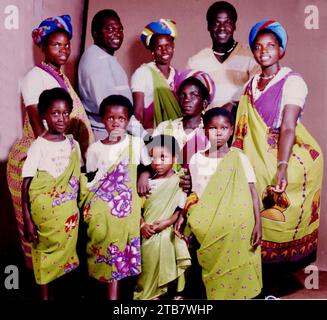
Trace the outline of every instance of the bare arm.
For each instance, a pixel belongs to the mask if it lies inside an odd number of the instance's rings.
[[[139,120],[141,124],[143,124],[144,112],[144,93],[142,92],[133,92],[133,97],[134,115],[138,121]]]
[[[295,131],[298,117],[301,110],[300,106],[292,105],[286,105],[284,110],[282,123],[281,123],[279,139],[278,150],[278,161],[288,162],[290,157],[295,140]],[[280,192],[284,192],[286,188],[288,183],[287,176],[287,163],[283,163],[278,165],[277,172],[277,177],[276,186],[273,191]]]
[[[37,109],[37,105],[36,104],[34,105],[30,105],[26,108],[29,119],[35,138],[42,135],[44,133],[45,129],[43,125],[42,120],[39,114]]]
[[[176,222],[182,209],[181,208],[177,208],[172,216],[166,219],[162,220],[158,220],[153,223],[154,229],[155,232],[158,233],[172,225]]]
[[[261,244],[262,233],[262,229],[260,211],[260,205],[258,196],[256,188],[254,183],[249,183],[249,186],[252,198],[253,204],[253,208],[255,221],[255,225],[253,231],[252,237],[252,241],[251,246],[256,247]]]
[[[37,238],[37,231],[35,226],[32,220],[30,212],[29,197],[29,189],[32,179],[33,178],[29,177],[23,179],[22,190],[22,209],[23,213],[24,229],[25,237],[27,241],[32,242],[36,240]]]

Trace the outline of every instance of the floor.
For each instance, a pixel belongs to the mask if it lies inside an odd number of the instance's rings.
[[[275,282],[276,286],[270,291],[260,296],[261,299],[279,299],[283,300],[314,299],[327,299],[327,271],[318,272],[316,268],[314,271],[307,270],[307,274],[304,269],[292,275],[285,275],[283,279],[280,278],[280,283]],[[98,301],[105,300],[106,294],[106,289],[104,285],[90,279],[85,272],[80,269],[55,281],[52,287],[51,300],[62,300],[68,298],[74,300],[94,300]],[[32,272],[24,268],[19,268],[19,289],[15,290],[9,290],[3,286],[8,275],[4,273],[4,266],[0,268],[0,293],[1,301],[6,300],[15,300],[34,301],[39,300],[39,288],[34,282],[34,277]],[[128,301],[132,300],[133,284],[133,280],[129,279],[122,283],[122,290],[123,294],[121,298],[122,301]]]
[[[318,269],[309,267],[309,269],[300,271],[295,274],[298,282],[301,287],[294,291],[280,297],[280,298],[284,300],[299,299],[327,299],[327,271],[318,271]]]

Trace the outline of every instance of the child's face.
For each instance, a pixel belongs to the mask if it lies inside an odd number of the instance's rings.
[[[126,131],[127,126],[129,122],[128,109],[125,107],[118,105],[113,105],[105,108],[105,110],[104,115],[102,120],[109,135],[113,132],[118,132],[125,133]]]
[[[233,133],[233,126],[230,124],[229,119],[224,116],[218,115],[220,116],[215,116],[211,118],[209,122],[205,128],[206,135],[208,138],[211,144],[211,148],[216,148],[218,149],[226,144],[230,137]]]
[[[158,146],[154,146],[150,151],[149,153],[152,159],[151,166],[153,170],[157,173],[157,177],[161,177],[166,175],[166,174],[170,172],[176,159],[172,155],[169,149],[165,147]]]
[[[206,100],[203,100],[202,92],[201,91],[199,87],[194,84],[188,83],[183,86],[180,90],[179,95],[179,101],[181,109],[183,116],[187,116],[190,117],[195,116],[201,113],[206,105],[205,106]]]
[[[284,52],[283,48],[280,47],[277,39],[275,35],[271,33],[263,33],[258,36],[253,46],[253,54],[255,59],[259,65],[266,68],[278,63],[282,56]]]
[[[70,109],[66,101],[62,100],[54,100],[50,105],[42,117],[46,120],[48,128],[48,132],[52,134],[63,134],[66,130],[68,128],[69,122]]]

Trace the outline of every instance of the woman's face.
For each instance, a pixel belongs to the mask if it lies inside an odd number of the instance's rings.
[[[229,119],[224,116],[220,115],[219,116],[215,116],[211,118],[207,125],[205,127],[205,132],[210,142],[212,150],[213,149],[219,150],[218,149],[226,144],[233,133],[233,127],[230,123]]]
[[[188,83],[184,85],[179,89],[179,94],[178,96],[179,102],[183,116],[191,117],[194,116],[201,114],[201,113],[206,107],[208,105],[207,100],[204,100],[203,97],[201,90],[197,85],[190,83]]]
[[[236,26],[232,16],[230,12],[227,10],[220,10],[216,12],[214,20],[211,21],[208,26],[208,30],[212,39],[214,47],[216,45],[218,45],[225,44],[232,40],[233,38],[234,31],[236,30]]]
[[[264,33],[258,35],[252,48],[254,57],[258,64],[263,67],[267,68],[277,64],[283,55],[284,51],[279,45],[278,41],[276,37],[273,33]]]
[[[170,65],[174,52],[174,43],[173,38],[168,35],[160,35],[156,36],[154,41],[152,51],[151,49],[154,59],[154,60],[157,64],[164,65]]]
[[[42,50],[44,54],[45,58],[45,62],[49,63],[57,67],[64,65],[67,61],[69,57],[71,52],[70,41],[67,33],[62,31],[58,31],[53,33],[48,36],[45,42],[42,46]]]
[[[123,27],[120,20],[115,17],[105,17],[102,26],[99,30],[94,32],[93,35],[95,39],[96,44],[107,52],[112,55],[121,47],[124,37]]]

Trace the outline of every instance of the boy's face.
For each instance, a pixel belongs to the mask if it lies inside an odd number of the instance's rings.
[[[124,134],[126,131],[127,126],[129,122],[128,109],[125,107],[118,105],[113,105],[111,106],[107,106],[105,109],[104,114],[102,120],[108,133],[108,135],[118,133]]]
[[[165,147],[158,146],[154,146],[150,151],[150,155],[152,159],[151,165],[152,169],[156,172],[158,178],[159,177],[163,177],[170,172],[176,159],[171,153],[169,149]]]

